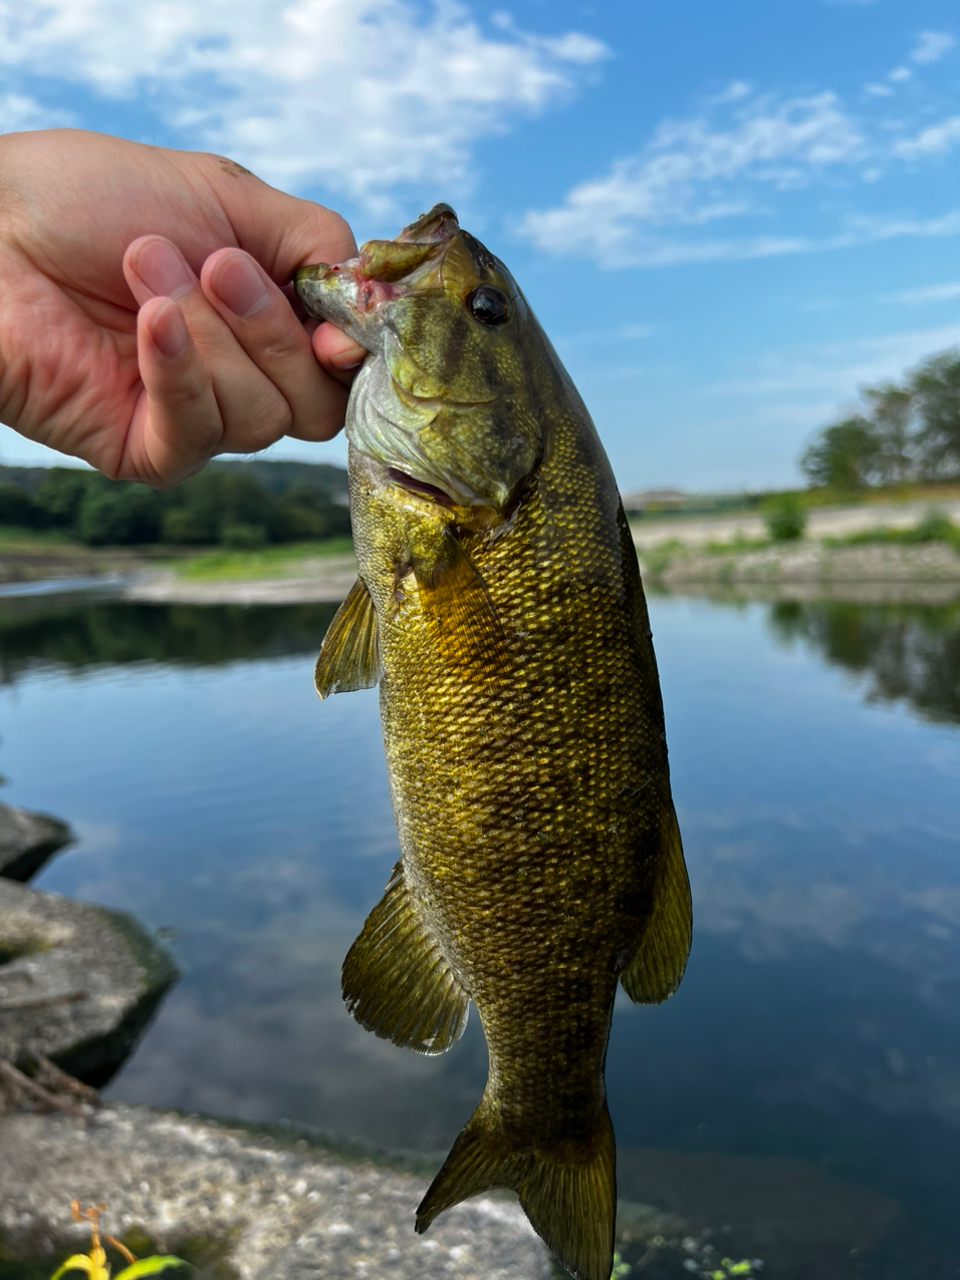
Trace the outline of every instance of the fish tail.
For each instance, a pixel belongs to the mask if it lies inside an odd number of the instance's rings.
[[[612,1271],[616,1201],[615,1146],[613,1130],[605,1102],[594,1133],[582,1140],[566,1140],[546,1149],[512,1149],[495,1118],[495,1111],[485,1097],[457,1140],[417,1210],[416,1231],[422,1234],[440,1213],[474,1195],[499,1186],[515,1190],[532,1225],[565,1268],[580,1280],[608,1280]]]

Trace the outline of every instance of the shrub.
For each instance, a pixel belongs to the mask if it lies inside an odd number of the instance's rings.
[[[783,494],[769,501],[765,506],[764,515],[770,537],[775,541],[788,541],[800,539],[803,535],[806,526],[807,516],[805,508],[795,494]]]
[[[217,542],[217,531],[212,521],[202,514],[190,507],[175,507],[166,511],[162,519],[161,536],[165,543],[192,545],[209,545]]]
[[[952,541],[956,532],[949,518],[942,509],[935,507],[929,507],[912,532],[911,540],[922,543],[939,541],[948,542]]]
[[[262,525],[238,522],[222,524],[220,532],[220,542],[227,547],[239,550],[257,550],[262,548],[267,540],[267,529]]]

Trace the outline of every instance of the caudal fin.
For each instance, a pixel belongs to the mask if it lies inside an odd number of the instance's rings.
[[[485,1098],[457,1139],[447,1159],[417,1210],[416,1231],[422,1234],[439,1214],[473,1195],[499,1186],[515,1190],[533,1227],[567,1270],[580,1280],[609,1280],[612,1268],[616,1201],[615,1146],[612,1126],[605,1105],[594,1134],[584,1141],[563,1141],[551,1149],[514,1149],[508,1144]]]

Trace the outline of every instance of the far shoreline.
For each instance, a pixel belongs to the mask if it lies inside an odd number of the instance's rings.
[[[753,599],[846,600],[852,603],[891,602],[944,605],[960,599],[960,548],[955,541],[908,542],[884,540],[884,532],[914,528],[930,510],[930,503],[909,502],[897,505],[855,504],[810,510],[805,538],[778,542],[769,540],[761,516],[751,513],[716,516],[653,516],[630,522],[644,583],[650,593]],[[0,598],[98,589],[117,599],[156,604],[231,605],[284,605],[342,602],[357,577],[357,563],[348,538],[324,543],[282,544],[248,552],[211,548],[128,547],[100,548],[9,536],[0,543]],[[960,527],[960,500],[938,504],[943,514]]]

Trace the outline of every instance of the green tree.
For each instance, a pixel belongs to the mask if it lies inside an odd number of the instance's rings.
[[[45,514],[37,505],[26,491],[18,485],[3,482],[0,486],[0,524],[29,528],[41,527],[46,523]]]
[[[861,415],[854,415],[823,430],[801,457],[800,466],[812,487],[829,486],[845,490],[855,490],[868,485],[877,465],[879,447],[871,422]]]
[[[873,466],[881,483],[902,483],[909,479],[912,468],[911,447],[911,427],[915,409],[915,397],[911,389],[888,383],[879,387],[864,389],[863,394],[870,408],[871,433],[876,445],[876,455]]]
[[[34,500],[44,514],[45,522],[51,526],[74,530],[79,516],[80,509],[88,492],[107,483],[99,473],[80,468],[57,467],[52,469],[37,489]]]
[[[276,541],[289,541],[325,538],[339,536],[349,536],[351,530],[349,512],[347,507],[332,500],[327,494],[305,483],[296,483],[290,487],[277,503],[271,524],[271,533]]]
[[[911,379],[911,390],[916,401],[919,420],[917,438],[920,449],[921,469],[925,478],[933,480],[951,478],[960,474],[960,352],[949,351],[931,359],[915,371]]]
[[[273,498],[254,475],[235,470],[208,469],[183,484],[169,496],[173,504],[163,520],[163,536],[171,541],[196,543],[200,545],[217,543],[223,540],[223,531],[241,526],[268,529],[275,504]]]
[[[144,486],[105,482],[104,485],[90,488],[84,498],[77,518],[76,531],[81,540],[88,545],[125,545],[155,542],[159,539],[162,499],[158,493]]]

